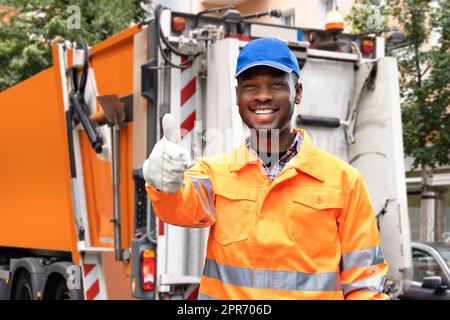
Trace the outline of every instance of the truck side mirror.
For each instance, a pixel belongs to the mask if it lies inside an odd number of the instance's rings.
[[[431,276],[427,277],[424,277],[423,280],[422,285],[421,287],[425,289],[432,289],[437,290],[441,288],[442,280],[443,279],[439,276]]]

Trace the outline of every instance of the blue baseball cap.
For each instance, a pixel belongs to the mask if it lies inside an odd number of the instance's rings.
[[[236,78],[242,73],[252,67],[257,66],[269,66],[283,71],[289,73],[295,73],[300,79],[300,72],[297,59],[290,49],[283,41],[273,38],[262,38],[251,41],[245,45],[238,57],[235,78]]]

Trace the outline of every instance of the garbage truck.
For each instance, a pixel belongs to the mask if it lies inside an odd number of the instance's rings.
[[[244,16],[232,7],[213,8],[195,14],[172,11],[168,8],[158,6],[149,11],[149,18],[95,45],[65,41],[54,45],[52,66],[0,93],[0,104],[5,121],[0,128],[0,299],[52,300],[57,299],[196,299],[205,258],[208,229],[189,229],[166,224],[156,217],[146,193],[142,170],[143,163],[162,134],[161,119],[168,111],[179,121],[184,146],[189,149],[193,158],[231,150],[242,142],[247,130],[239,115],[235,102],[236,81],[233,77],[239,52],[248,41],[263,37],[275,37],[287,43],[299,61],[304,92],[302,104],[295,111],[292,126],[305,128],[316,144],[354,166],[364,175],[371,197],[389,270],[384,291],[394,298],[405,291],[411,278],[411,251],[407,207],[399,91],[396,59],[385,56],[385,40],[380,33],[346,34],[335,23],[323,30],[309,29],[257,22],[258,16],[278,16],[277,10]],[[229,133],[215,136],[212,132]]]

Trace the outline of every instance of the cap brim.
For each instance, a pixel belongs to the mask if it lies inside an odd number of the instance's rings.
[[[253,67],[258,66],[267,66],[275,68],[285,72],[290,73],[294,70],[290,68],[289,68],[282,64],[272,61],[262,60],[264,61],[257,61],[247,65],[242,68],[235,74],[234,78],[236,78],[245,71]]]

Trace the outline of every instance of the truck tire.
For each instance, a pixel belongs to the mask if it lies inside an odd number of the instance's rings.
[[[35,258],[27,257],[29,258],[11,259],[10,263],[11,277],[11,282],[9,296],[11,300],[38,300],[40,296],[45,278],[45,267],[41,258]]]
[[[65,279],[61,279],[61,282],[60,280],[55,288],[55,290],[54,295],[52,300],[78,300],[68,288],[66,283]]]
[[[12,295],[12,299],[15,300],[33,300],[33,289],[32,287],[30,274],[26,271],[21,271],[19,275],[18,276],[17,281],[14,287],[14,291]]]
[[[42,300],[83,300],[84,298],[81,281],[81,269],[70,262],[57,262],[49,266],[46,271],[46,282],[44,286],[43,295]],[[71,274],[67,273],[68,268],[78,268],[80,274],[78,280],[80,287],[71,289],[68,288],[68,281],[70,275]]]

